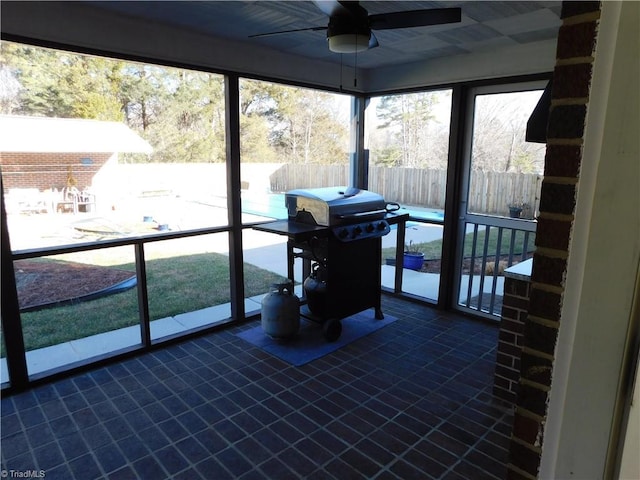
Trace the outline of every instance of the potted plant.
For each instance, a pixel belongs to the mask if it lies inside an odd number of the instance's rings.
[[[509,214],[510,218],[520,218],[524,207],[524,203],[522,202],[512,202],[508,204]]]
[[[418,271],[422,269],[424,262],[424,253],[418,250],[420,248],[413,246],[413,241],[409,241],[409,243],[405,244],[405,248],[403,260],[403,267],[406,268]]]

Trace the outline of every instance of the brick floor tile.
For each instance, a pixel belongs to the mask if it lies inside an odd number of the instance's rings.
[[[498,327],[383,296],[385,314],[399,316],[398,321],[309,364],[296,368],[248,344],[234,334],[258,324],[249,322],[192,339],[1,399],[2,467],[19,470],[46,469],[48,479],[183,479],[284,480],[403,479],[494,479],[503,478],[512,423],[511,411],[492,397],[491,390]]]

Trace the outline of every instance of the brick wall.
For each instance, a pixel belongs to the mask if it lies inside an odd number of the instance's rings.
[[[109,153],[10,153],[0,153],[0,163],[2,167],[3,185],[5,192],[13,188],[36,188],[41,191],[52,188],[60,189],[66,186],[69,170],[76,181],[76,186],[81,189],[92,185],[95,176],[110,158],[114,155]],[[88,165],[82,164],[82,160],[90,158],[92,162]]]
[[[505,273],[504,294],[503,299],[502,314],[497,352],[493,392],[495,396],[511,404],[515,404],[519,385],[524,329],[524,325],[529,305],[530,283],[529,279],[515,278]]]
[[[600,2],[565,2],[562,6],[562,24],[559,31],[549,124],[544,176],[540,202],[540,210],[533,263],[528,314],[524,326],[523,348],[520,366],[520,373],[507,475],[509,480],[534,479],[538,477],[558,329],[561,321],[560,314],[580,170],[584,129],[589,97],[592,68],[600,10]]]

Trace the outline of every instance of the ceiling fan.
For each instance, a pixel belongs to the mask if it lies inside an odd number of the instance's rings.
[[[320,10],[329,16],[329,22],[327,26],[319,26],[250,35],[251,38],[305,31],[327,31],[327,37],[330,50],[337,53],[353,53],[363,51],[380,46],[372,30],[395,29],[426,26],[461,22],[461,9],[457,7],[415,10],[371,15],[356,1],[319,0],[314,2]]]

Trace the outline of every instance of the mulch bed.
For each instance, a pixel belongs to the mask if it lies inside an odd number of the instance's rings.
[[[20,310],[62,302],[85,296],[111,287],[135,276],[135,272],[120,269],[70,262],[61,262],[26,260],[18,260],[14,264]]]

